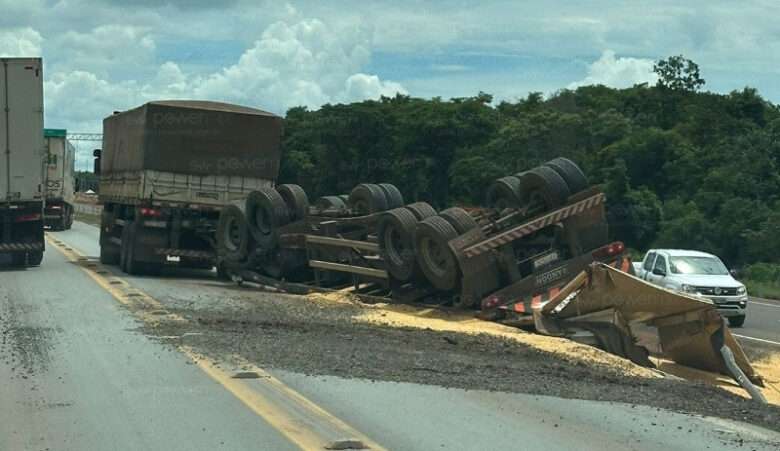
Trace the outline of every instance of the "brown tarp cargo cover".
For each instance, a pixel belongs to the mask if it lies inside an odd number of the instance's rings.
[[[147,170],[200,175],[227,175],[259,178],[275,180],[278,174],[282,128],[282,119],[274,114],[251,108],[223,103],[202,101],[154,101],[128,111],[115,114],[104,119],[103,126],[104,130],[101,169],[103,173]]]

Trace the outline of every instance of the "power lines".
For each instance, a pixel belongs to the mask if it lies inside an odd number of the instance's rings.
[[[67,140],[71,142],[76,149],[76,158],[75,167],[77,171],[92,171],[92,160],[93,162],[92,152],[96,146],[100,148],[101,144],[88,144],[91,143],[102,142],[102,133],[69,132],[67,135]]]

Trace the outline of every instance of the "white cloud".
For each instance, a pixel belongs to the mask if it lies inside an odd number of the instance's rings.
[[[0,29],[0,56],[9,57],[35,57],[41,55],[41,44],[43,40],[40,34],[35,30],[26,26],[25,28],[13,28],[5,30]]]
[[[97,73],[103,76],[113,75],[120,79],[130,74],[135,74],[144,66],[153,63],[156,45],[147,28],[124,25],[110,24],[99,26],[86,32],[69,31],[62,34],[57,34],[47,40],[47,46],[48,54],[56,55],[53,66],[54,70],[63,71],[77,70]]]
[[[360,100],[405,90],[396,83],[379,81],[378,77],[362,74],[359,70],[371,60],[371,36],[369,31],[354,24],[332,28],[316,18],[293,23],[277,22],[266,29],[259,40],[241,56],[237,63],[196,82],[194,92],[200,97],[255,104],[280,112],[290,107],[299,105],[314,107],[341,99]]]
[[[348,102],[365,100],[366,99],[377,99],[383,96],[391,97],[397,94],[408,94],[401,84],[390,81],[381,81],[378,76],[361,73],[357,73],[352,75],[346,80],[343,101]]]
[[[587,76],[582,80],[567,85],[569,89],[574,89],[580,86],[591,85],[603,85],[618,88],[624,88],[643,83],[654,84],[657,80],[657,76],[653,71],[654,60],[647,59],[626,57],[620,57],[616,58],[615,53],[611,50],[605,50],[599,59],[591,64],[588,68]]]
[[[206,75],[187,73],[176,62],[168,61],[158,67],[156,73],[145,82],[112,80],[110,76],[97,70],[63,70],[52,72],[46,83],[47,119],[58,126],[85,131],[100,130],[100,120],[115,110],[123,110],[154,99],[195,98],[230,102],[261,108],[282,114],[292,106],[305,106],[315,108],[327,103],[372,99],[408,92],[398,83],[382,80],[376,75],[365,74],[361,70],[370,60],[370,32],[359,27],[330,27],[318,19],[292,23],[278,22],[268,27],[254,44],[242,54],[236,63]],[[93,49],[96,56],[86,65],[101,69],[106,55],[122,54],[126,42],[141,36],[141,45],[147,49],[134,56],[141,59],[154,50],[154,41],[144,44],[143,34],[132,28],[107,28],[85,35],[72,35],[67,39],[75,44],[73,55],[87,55],[87,49]],[[114,43],[101,46],[97,36],[118,36]]]

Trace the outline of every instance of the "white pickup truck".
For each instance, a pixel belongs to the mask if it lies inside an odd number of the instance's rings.
[[[717,256],[699,251],[670,249],[651,249],[646,254],[641,265],[635,265],[635,270],[637,277],[659,286],[680,292],[705,297],[713,302],[723,317],[727,318],[731,327],[741,327],[745,321],[748,298],[745,286],[733,278],[728,269]]]

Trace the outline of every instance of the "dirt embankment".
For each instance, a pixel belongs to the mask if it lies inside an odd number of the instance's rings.
[[[159,299],[168,310],[184,317],[188,321],[147,326],[146,334],[181,338],[165,341],[190,346],[196,351],[217,359],[235,355],[264,367],[282,369],[309,374],[408,382],[463,388],[529,393],[581,399],[626,402],[745,421],[780,431],[780,407],[761,405],[707,384],[659,377],[658,373],[586,346],[559,339],[538,336],[496,324],[482,322],[462,313],[405,306],[366,306],[344,296],[318,295],[304,297],[221,288],[209,283],[199,299]]]

